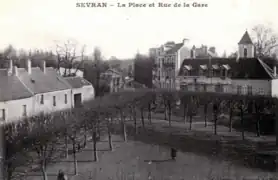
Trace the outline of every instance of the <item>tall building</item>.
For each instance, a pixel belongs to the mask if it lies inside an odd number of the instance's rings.
[[[182,63],[182,60],[190,57],[190,50],[187,46],[188,39],[182,39],[184,40],[180,43],[176,43],[172,41],[167,42],[159,47],[157,48],[151,48],[149,51],[150,56],[154,58],[154,64],[152,77],[153,81],[153,84],[157,87],[164,88],[168,88],[175,89],[179,87],[179,82],[176,81],[176,77],[178,76],[179,69]]]

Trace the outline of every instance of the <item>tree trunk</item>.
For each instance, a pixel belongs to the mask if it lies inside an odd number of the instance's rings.
[[[218,114],[216,110],[214,113],[214,134],[217,135],[217,121],[218,119],[217,114]]]
[[[84,128],[84,132],[85,130],[84,135],[84,139],[83,148],[86,148],[87,142],[87,128],[85,124]]]
[[[165,104],[164,117],[166,121],[167,119],[167,106]]]
[[[68,136],[66,134],[65,139],[65,158],[68,158]]]
[[[121,120],[122,126],[123,136],[125,143],[127,140],[127,135],[126,130],[125,119],[122,112],[121,113]]]
[[[144,117],[144,112],[142,107],[141,110],[141,120],[143,128],[145,128]]]
[[[74,140],[72,146],[73,151],[74,165],[74,175],[77,175],[78,173],[77,159],[76,156],[76,143]]]
[[[93,141],[93,153],[94,161],[97,162],[98,161],[97,148],[97,136],[96,127],[92,127],[94,128],[93,131],[92,135]]]
[[[171,105],[169,103],[168,108],[168,117],[169,127],[171,127],[171,113],[172,109],[171,111]]]
[[[256,126],[257,136],[260,137],[260,126],[261,114],[258,114],[257,117]]]
[[[241,123],[242,130],[241,131],[243,141],[245,139],[244,134],[244,125],[243,120],[244,122],[243,115],[244,115],[243,112],[243,108],[240,108],[240,111]]]
[[[134,126],[134,133],[137,134],[137,121],[136,112],[137,111],[133,110],[133,114]]]
[[[151,109],[151,104],[149,102],[148,107],[148,116],[149,124],[152,124],[151,117],[152,117],[151,112],[152,114]]]
[[[48,180],[46,169],[46,166],[44,162],[41,162],[41,168],[43,179],[44,180]]]
[[[184,123],[186,123],[187,119],[187,112],[188,114],[187,110],[187,106],[184,101],[184,107],[183,105],[184,109],[184,114],[183,115]]]
[[[204,117],[205,123],[205,127],[207,127],[207,113],[208,107],[207,102],[204,106]]]
[[[233,111],[233,107],[230,107],[229,121],[229,132],[232,132],[232,125]]]
[[[191,131],[192,127],[192,121],[193,117],[191,113],[189,116],[190,126],[189,128]]]
[[[108,127],[107,125],[108,129],[108,135],[109,147],[110,151],[113,151],[113,145],[112,140],[111,127],[111,122],[108,122]]]
[[[10,162],[8,162],[7,165],[8,166],[7,169],[7,180],[12,180],[12,176],[14,171],[12,167],[12,163]],[[1,162],[1,166],[4,166],[3,164],[5,163],[3,162]],[[4,171],[2,175],[3,177],[4,175]],[[0,177],[4,179],[6,178],[2,177]],[[0,167],[3,169],[5,168]]]

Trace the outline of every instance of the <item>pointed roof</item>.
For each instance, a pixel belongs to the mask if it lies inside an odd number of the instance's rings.
[[[248,32],[246,31],[242,37],[238,44],[253,44],[253,43],[250,37]]]

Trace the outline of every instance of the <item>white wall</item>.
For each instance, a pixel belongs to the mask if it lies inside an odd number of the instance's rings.
[[[181,47],[178,51],[178,57],[177,55],[178,59],[176,67],[176,69],[178,72],[184,59],[189,58],[190,58],[190,49],[184,45],[185,46]]]
[[[26,105],[27,115],[28,116],[32,115],[33,113],[33,98],[31,97],[32,98],[28,98],[17,100],[8,101],[4,102],[0,102],[0,110],[5,109],[6,121],[10,121],[17,120],[23,117],[23,105]],[[0,113],[2,113],[1,111]]]
[[[238,48],[239,48],[238,52],[240,57],[244,57],[244,46],[246,46],[247,50],[247,58],[253,58],[254,56],[254,45],[250,44],[248,45],[244,45],[240,44]]]
[[[81,98],[82,104],[84,101],[88,101],[94,99],[95,95],[95,92],[93,86],[85,86],[81,88],[78,88],[72,89],[72,94],[71,98],[73,106],[74,108],[74,94],[78,94],[81,93]]]
[[[273,79],[271,82],[271,94],[272,96],[276,96],[277,98],[278,94],[278,79]]]
[[[271,93],[271,81],[269,80],[234,80],[233,78],[232,83],[232,91],[233,93],[237,93],[237,87],[238,85],[242,86],[246,86],[251,85],[252,87],[252,94],[254,95],[259,94],[261,88],[263,91],[264,95],[270,95]]]
[[[71,107],[72,104],[71,99],[71,89],[66,89],[68,90],[57,91],[53,92],[43,93],[44,97],[44,102],[45,103],[41,104],[41,95],[43,94],[37,94],[33,97],[34,105],[34,115],[39,113],[41,112],[48,113],[66,109]],[[57,97],[56,98],[56,106],[53,106],[53,96]],[[67,94],[67,105],[65,102],[65,94]]]

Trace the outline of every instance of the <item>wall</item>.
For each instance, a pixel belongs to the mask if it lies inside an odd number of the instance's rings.
[[[23,117],[23,105],[26,105],[27,109],[27,116],[29,116],[33,114],[33,98],[31,97],[29,98],[17,100],[8,101],[4,102],[0,102],[0,109],[5,109],[6,119],[6,121],[11,121],[16,120]]]
[[[266,94],[270,95],[271,93],[271,81],[269,80],[237,80],[233,79],[232,82],[232,91],[233,93],[237,93],[237,85],[244,86],[252,85],[252,95],[259,94],[261,88],[263,91],[265,96]]]
[[[72,90],[71,100],[74,108],[74,94],[76,94],[81,93],[82,103],[85,101],[87,101],[93,99],[94,99],[95,95],[94,89],[93,86],[85,86],[81,88],[77,88],[73,89]]]
[[[239,50],[239,55],[240,57],[244,57],[244,46],[248,47],[247,48],[247,58],[251,58],[254,57],[254,47],[251,43],[250,45],[239,45],[239,49],[238,52]]]
[[[184,59],[189,58],[190,58],[190,49],[184,45],[183,47],[179,49],[177,55],[178,53],[177,59],[178,57],[176,67],[176,71],[180,71],[179,70]]]
[[[271,94],[272,96],[276,96],[277,98],[278,94],[278,79],[273,79],[271,82]]]
[[[47,113],[60,110],[63,110],[71,107],[72,104],[71,99],[71,91],[72,90],[68,89],[67,90],[44,93],[43,92],[44,98],[44,104],[41,104],[41,95],[43,94],[36,94],[34,97],[34,113],[38,113],[43,112]],[[56,96],[56,106],[53,106],[53,96]],[[67,104],[65,104],[65,94],[67,94]]]

